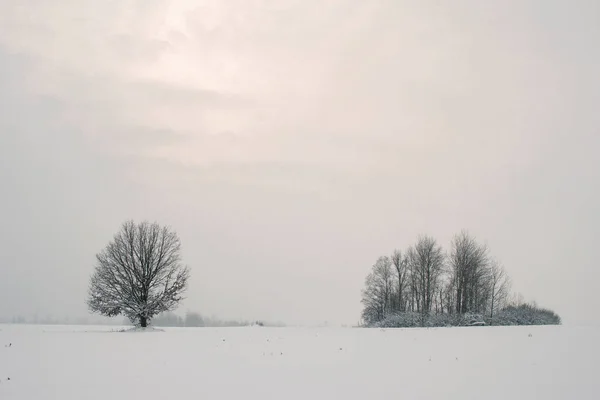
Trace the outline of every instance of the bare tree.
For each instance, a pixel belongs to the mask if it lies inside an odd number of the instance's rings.
[[[364,306],[363,318],[367,323],[383,320],[391,310],[391,305],[393,289],[393,274],[389,257],[380,257],[374,265],[371,272],[367,277],[365,281],[365,287],[363,294],[362,302]]]
[[[514,307],[520,307],[526,304],[524,296],[520,293],[513,293],[507,300],[508,305]]]
[[[415,292],[418,311],[425,315],[431,311],[434,300],[440,284],[440,279],[444,270],[444,255],[441,248],[437,243],[435,239],[429,236],[421,236],[414,247],[410,248],[408,252],[408,264],[411,271],[411,277],[413,288]]]
[[[456,298],[456,283],[455,285],[456,280],[451,273],[449,280],[444,284],[443,291],[443,301],[445,309],[445,312],[449,314],[453,314],[455,310]]]
[[[419,281],[419,275],[416,271],[414,261],[416,257],[413,247],[409,247],[406,252],[406,256],[408,273],[408,284],[409,288],[408,305],[407,309],[413,312],[421,312],[421,295]]]
[[[154,316],[160,313],[174,310],[182,299],[182,295],[186,289],[189,276],[189,269],[181,264],[180,250],[181,244],[177,234],[166,227],[161,227],[155,223],[144,222],[137,224],[127,220],[109,244],[96,256],[97,262],[94,272],[90,280],[89,295],[87,302],[90,311],[109,317],[123,315],[144,328]]]
[[[395,250],[392,255],[391,258],[392,263],[396,271],[397,276],[396,277],[398,286],[397,289],[397,309],[402,312],[406,311],[406,288],[408,284],[408,277],[407,258],[402,256],[401,250]]]
[[[477,312],[483,311],[488,298],[486,290],[489,286],[487,281],[489,260],[487,247],[479,244],[466,232],[464,231],[454,237],[451,246],[451,250],[449,261],[453,281],[456,291],[456,313]]]
[[[498,261],[494,260],[491,264],[490,269],[490,277],[489,281],[490,287],[490,319],[493,320],[495,312],[505,307],[507,304],[511,284],[510,279],[502,265]]]

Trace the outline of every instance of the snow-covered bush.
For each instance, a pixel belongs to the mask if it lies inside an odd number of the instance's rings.
[[[530,304],[523,304],[518,306],[509,306],[500,311],[491,318],[487,318],[487,323],[493,325],[561,325],[561,320],[559,316],[551,310],[540,308]]]
[[[459,318],[460,326],[480,326],[484,324],[485,324],[485,320],[483,316],[481,314],[471,313],[467,313],[463,315]]]
[[[423,327],[443,327],[467,325],[462,316],[447,314],[434,314],[426,315],[415,312],[405,312],[390,315],[382,320],[366,326],[370,326],[384,328],[400,328]]]
[[[382,320],[366,326],[371,326],[385,328],[393,328],[416,327],[420,327],[422,322],[422,315],[418,313],[414,312],[407,312],[403,313],[399,313],[390,315]]]
[[[552,311],[527,304],[517,306],[510,306],[505,308],[494,315],[493,318],[479,314],[469,313],[461,315],[459,314],[432,314],[426,315],[415,312],[407,312],[391,314],[382,320],[365,325],[368,327],[392,328],[433,327],[468,326],[497,325],[559,325],[561,322],[560,317]]]

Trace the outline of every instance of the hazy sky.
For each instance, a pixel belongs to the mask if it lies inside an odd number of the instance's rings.
[[[86,316],[85,296],[96,253],[104,247],[125,219],[147,219],[172,226],[181,236],[184,260],[193,270],[188,296],[180,311],[191,309],[223,317],[280,320],[290,323],[356,323],[361,312],[360,293],[365,277],[377,257],[411,245],[420,233],[433,234],[447,250],[452,235],[464,228],[486,243],[508,271],[518,292],[558,312],[566,323],[597,323],[600,283],[600,73],[600,2],[593,0],[417,1],[197,0],[2,0],[0,10],[0,315]]]

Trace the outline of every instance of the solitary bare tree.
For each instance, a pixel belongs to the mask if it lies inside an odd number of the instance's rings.
[[[123,315],[142,327],[146,327],[150,320],[159,313],[174,310],[183,298],[189,276],[189,269],[181,263],[180,251],[181,245],[177,234],[166,227],[162,227],[155,223],[144,222],[137,224],[127,220],[109,244],[96,256],[97,262],[94,272],[90,280],[89,295],[87,302],[90,311],[109,317]]]

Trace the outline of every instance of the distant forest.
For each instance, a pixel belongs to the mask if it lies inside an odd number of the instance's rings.
[[[207,317],[195,312],[187,312],[184,317],[182,317],[172,312],[167,312],[160,314],[152,320],[152,325],[162,327],[235,327],[250,326],[254,325],[259,326],[284,326],[284,323],[274,323],[263,321],[228,320],[224,320],[217,317]],[[129,320],[125,320],[129,323]]]
[[[160,314],[152,320],[152,326],[169,327],[236,327],[257,325],[260,326],[284,326],[284,323],[274,323],[263,321],[230,320],[224,319],[214,316],[209,317],[204,316],[197,312],[187,312],[183,317],[171,312],[168,312]],[[22,316],[15,316],[11,318],[0,318],[0,323],[25,324],[54,325],[109,325],[126,326],[131,325],[131,321],[127,318],[120,319],[116,318],[66,318],[58,318],[47,316],[42,318],[36,317],[30,318],[26,318]]]
[[[379,257],[366,278],[362,296],[362,327],[417,327],[503,325],[549,325],[562,323],[560,317],[554,312],[523,301],[522,296],[511,294],[511,281],[501,263],[492,257],[487,246],[477,242],[469,233],[464,231],[453,237],[448,254],[431,236],[420,236],[415,244],[404,251],[396,250],[389,256]]]

